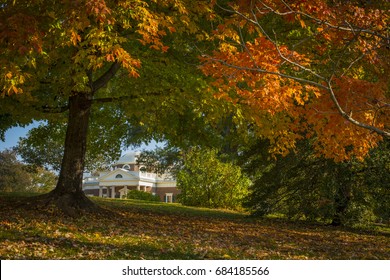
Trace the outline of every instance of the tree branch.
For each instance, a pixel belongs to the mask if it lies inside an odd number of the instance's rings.
[[[144,98],[145,96],[131,94],[131,95],[122,96],[114,97],[108,97],[96,98],[92,100],[92,103],[95,104],[101,104],[114,102],[128,100],[132,100],[140,98]],[[147,96],[161,96],[167,93],[162,91],[160,92],[156,92],[148,93]]]
[[[337,98],[334,92],[331,84],[331,80],[327,82],[327,87],[317,82],[294,76],[285,74],[278,72],[267,71],[263,69],[257,68],[241,67],[236,65],[230,64],[225,61],[213,58],[209,58],[213,61],[219,62],[223,65],[239,70],[257,72],[265,74],[275,75],[281,77],[294,80],[298,82],[303,83],[309,84],[323,89],[327,91],[330,95],[331,99],[332,100],[341,116],[350,122],[355,125],[375,132],[384,137],[390,138],[390,132],[382,130],[374,126],[362,123],[353,118],[345,112],[339,103]]]
[[[126,100],[130,100],[135,99],[141,96],[135,95],[130,95],[128,96],[111,97],[97,98],[92,100],[92,103],[95,104],[100,104],[109,103]]]
[[[285,78],[294,80],[298,82],[309,84],[323,89],[328,90],[328,87],[323,85],[323,84],[310,80],[305,79],[303,78],[297,77],[279,72],[268,71],[260,68],[256,68],[246,67],[236,65],[228,63],[226,61],[219,59],[214,58],[209,56],[204,55],[202,56],[206,57],[212,61],[214,61],[220,63],[225,66],[239,70],[243,71],[258,72],[258,73],[274,75]]]
[[[353,124],[359,127],[367,129],[375,132],[380,135],[385,137],[390,138],[390,132],[382,130],[378,128],[371,125],[365,124],[358,121],[353,118],[345,112],[339,103],[337,98],[333,90],[331,83],[329,80],[328,85],[328,91],[332,100],[341,116]]]
[[[69,108],[69,106],[67,105],[59,107],[52,107],[45,105],[46,106],[37,107],[33,107],[37,110],[44,113],[62,113],[66,112]]]
[[[88,76],[90,80],[90,85],[92,93],[94,93],[100,89],[101,88],[107,85],[107,84],[114,76],[117,72],[119,70],[120,66],[119,62],[116,62],[111,65],[111,66],[107,71],[96,80],[92,82],[92,76],[90,73]]]
[[[345,21],[346,25],[347,26],[336,25],[324,20],[315,17],[307,13],[301,11],[295,10],[293,10],[289,4],[282,0],[283,3],[289,11],[290,12],[279,12],[267,5],[262,1],[258,1],[263,7],[273,13],[280,16],[285,16],[290,14],[294,14],[303,16],[311,20],[317,24],[322,24],[336,30],[347,31],[347,32],[358,33],[356,32],[365,33],[380,38],[387,41],[390,39],[388,35],[387,36],[380,33],[374,30],[368,29],[363,27],[353,26],[349,23]]]

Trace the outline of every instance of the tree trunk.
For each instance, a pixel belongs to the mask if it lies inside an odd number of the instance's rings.
[[[48,195],[49,200],[67,214],[73,216],[77,214],[80,210],[84,210],[96,208],[95,204],[87,198],[82,190],[82,182],[86,152],[87,136],[92,100],[92,95],[88,93],[82,93],[78,92],[69,97],[69,111],[68,122],[64,150],[64,154],[58,181],[56,188]]]
[[[348,179],[340,180],[338,188],[335,197],[335,212],[332,220],[331,225],[335,226],[339,226],[344,225],[345,215],[350,204],[350,203],[352,196],[351,176],[350,175]],[[347,174],[348,170],[349,169],[343,169],[343,168],[338,170],[339,175],[340,174],[344,174],[339,176],[341,178]]]
[[[344,221],[343,223],[345,213],[348,207],[349,201],[341,187],[340,187],[338,191],[339,192],[336,196],[335,201],[335,212],[332,220],[331,225],[336,226],[340,226],[344,224]]]
[[[58,182],[56,187],[55,192],[59,194],[72,193],[77,193],[82,191],[82,179],[84,168],[84,164],[86,151],[87,135],[91,106],[92,102],[88,95],[80,93],[69,97],[69,110],[68,123],[65,142],[64,153]]]
[[[86,197],[82,189],[82,183],[85,160],[89,120],[92,104],[94,94],[100,89],[106,86],[109,81],[113,78],[120,67],[120,63],[115,61],[106,72],[94,81],[91,69],[87,73],[90,88],[90,92],[72,92],[70,96],[68,105],[69,109],[68,122],[62,162],[58,182],[55,189],[46,195],[41,196],[34,200],[35,206],[43,205],[45,206],[53,204],[65,213],[71,216],[76,216],[85,211],[89,212],[93,211],[106,212]]]

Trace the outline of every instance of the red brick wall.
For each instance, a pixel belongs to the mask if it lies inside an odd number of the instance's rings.
[[[180,192],[176,187],[172,187],[160,188],[157,187],[156,192],[156,196],[157,194],[160,198],[160,200],[164,202],[165,200],[165,194],[167,193],[171,193],[173,194],[173,198],[174,202],[176,202],[177,196]]]
[[[99,196],[99,190],[97,189],[93,190],[84,190],[84,193],[87,195]]]

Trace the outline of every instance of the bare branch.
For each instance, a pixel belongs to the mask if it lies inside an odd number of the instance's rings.
[[[308,68],[297,62],[293,61],[285,56],[280,50],[279,46],[276,44],[275,44],[277,51],[280,57],[286,62],[301,69],[302,70],[311,74],[321,80],[326,81],[326,78],[320,75],[311,69]],[[276,34],[275,35],[276,37]]]
[[[338,30],[351,32],[355,34],[356,33],[361,32],[359,33],[364,33],[375,36],[388,41],[390,38],[389,36],[382,35],[382,34],[370,29],[365,28],[356,26],[352,26],[349,22],[343,21],[347,24],[345,25],[347,26],[335,25],[327,21],[317,18],[311,15],[301,11],[297,10],[293,10],[286,2],[282,0],[283,4],[289,9],[289,12],[282,13],[275,10],[271,7],[266,5],[263,1],[257,1],[271,12],[277,15],[282,16],[288,15],[290,14],[294,14],[303,16],[309,19],[318,24],[321,24],[329,27],[330,28]]]
[[[341,77],[345,76],[347,72],[351,69],[353,65],[359,61],[364,58],[365,54],[360,55],[358,58],[357,58],[352,61],[346,69],[341,75]]]
[[[332,100],[341,116],[353,124],[360,127],[373,131],[384,137],[390,138],[390,132],[385,131],[371,125],[365,124],[360,122],[356,120],[350,115],[346,113],[340,105],[332,87],[331,82],[328,82],[328,91]]]
[[[220,63],[225,66],[235,69],[243,71],[259,72],[258,73],[274,75],[289,79],[290,79],[303,83],[309,84],[323,89],[328,90],[328,87],[320,83],[310,80],[299,77],[297,77],[279,72],[270,71],[259,68],[256,68],[244,67],[228,63],[226,61],[219,59],[214,58],[206,55],[203,56],[206,57],[212,61],[214,61]]]

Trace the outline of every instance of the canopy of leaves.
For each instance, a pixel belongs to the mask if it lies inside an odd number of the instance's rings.
[[[258,134],[270,139],[272,153],[285,154],[294,147],[297,140],[304,137],[315,139],[314,146],[316,151],[326,157],[340,161],[348,159],[354,156],[361,159],[384,137],[389,137],[389,67],[390,55],[388,26],[390,18],[388,1],[380,1],[376,5],[370,2],[363,6],[353,1],[271,1],[265,0],[231,2],[226,4],[217,1],[216,8],[227,15],[214,30],[212,39],[217,42],[218,50],[213,52],[204,52],[202,71],[215,79],[214,86],[219,92],[215,97],[228,100],[235,104],[244,104],[246,117],[254,122],[258,128]]]
[[[183,159],[181,156],[181,152],[179,148],[166,146],[163,148],[158,147],[151,151],[143,151],[138,158],[137,156],[137,161],[138,165],[140,165],[142,170],[146,170],[147,172],[151,172],[159,174],[170,174],[175,178],[177,173],[181,168],[183,163]]]
[[[93,113],[91,127],[88,139],[85,170],[94,171],[107,167],[114,159],[119,158],[121,151],[121,142],[129,139],[127,143],[139,144],[140,139],[147,139],[147,136],[143,133],[142,129],[134,129],[131,125],[121,118],[119,110],[115,110],[112,106],[106,105],[99,110]],[[64,146],[66,127],[66,122],[61,122],[59,120],[46,123],[42,123],[37,127],[31,129],[25,137],[20,139],[17,146],[15,148],[24,161],[30,165],[39,166],[58,171],[60,170],[64,150]]]
[[[87,153],[87,169],[96,169],[100,163],[108,162],[119,156],[121,148],[151,140],[151,138],[168,139],[178,145],[187,145],[190,141],[206,143],[214,141],[209,130],[216,126],[221,115],[225,114],[227,109],[220,105],[206,89],[206,79],[196,67],[198,63],[194,42],[205,37],[206,19],[212,16],[208,1],[65,1],[53,3],[42,1],[8,1],[1,9],[2,40],[0,58],[3,65],[0,83],[2,97],[2,105],[0,133],[4,136],[4,131],[11,126],[29,123],[33,119],[49,120],[46,124],[32,131],[27,139],[23,139],[19,146],[21,154],[28,162],[50,166],[58,171],[60,167],[67,123],[68,97],[81,92],[92,92],[93,96]],[[31,30],[25,33],[24,24],[28,18],[31,22]],[[30,43],[30,47],[26,47],[26,42]]]
[[[197,29],[195,21],[190,22],[190,14],[199,14],[192,19],[199,18],[208,8],[206,2],[192,3],[188,1],[144,1],[140,0],[132,1],[112,1],[108,0],[90,1],[86,0],[70,1],[43,1],[25,0],[23,1],[3,1],[1,8],[1,61],[3,66],[1,80],[1,92],[3,96],[23,93],[27,94],[42,81],[35,78],[46,76],[46,81],[58,90],[63,89],[65,95],[70,88],[74,91],[84,90],[88,84],[84,80],[89,78],[87,71],[96,71],[103,68],[110,62],[118,62],[132,76],[138,76],[137,70],[140,66],[140,59],[136,58],[130,51],[123,49],[128,41],[137,41],[152,48],[165,52],[169,48],[160,40],[169,33],[186,31],[194,33]],[[186,30],[184,26],[192,27]],[[59,70],[66,71],[59,74]]]
[[[89,0],[55,2],[26,0],[26,1],[6,1],[0,8],[0,29],[1,37],[0,54],[1,72],[0,86],[2,107],[0,132],[3,137],[6,129],[12,126],[25,124],[38,119],[56,121],[67,116],[61,113],[68,109],[68,97],[81,92],[96,93],[110,81],[118,70],[122,68],[115,82],[94,98],[94,104],[101,105],[108,102],[121,103],[128,113],[110,111],[106,111],[106,116],[111,115],[116,118],[131,119],[133,127],[140,126],[140,117],[148,117],[162,109],[166,111],[177,101],[187,100],[187,88],[193,90],[199,87],[199,75],[189,76],[188,69],[194,72],[191,56],[190,42],[179,41],[185,37],[193,39],[195,34],[202,33],[197,23],[209,10],[207,1],[140,1],[87,1]],[[140,77],[139,82],[132,83],[135,77]],[[164,56],[170,49],[166,43],[174,50]],[[187,110],[178,105],[178,110]],[[155,104],[162,108],[153,108]],[[143,68],[140,72],[141,60]],[[155,101],[149,104],[151,98]]]

